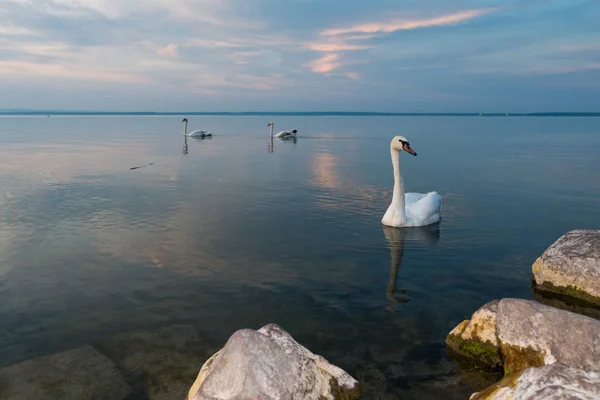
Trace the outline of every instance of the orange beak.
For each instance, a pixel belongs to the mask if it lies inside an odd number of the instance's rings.
[[[403,149],[410,154],[414,156],[417,156],[417,153],[412,149],[408,143],[406,143],[403,145]]]

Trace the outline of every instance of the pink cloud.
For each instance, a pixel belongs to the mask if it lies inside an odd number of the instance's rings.
[[[313,72],[322,73],[326,74],[342,66],[339,54],[332,53],[328,53],[322,57],[307,64],[307,65]]]
[[[358,34],[389,33],[402,30],[410,30],[438,26],[443,26],[456,24],[468,20],[490,13],[497,9],[476,9],[462,11],[455,13],[437,17],[423,19],[407,20],[399,20],[388,22],[379,22],[356,25],[348,28],[328,29],[321,32],[321,36],[336,36],[350,34]]]
[[[344,74],[347,78],[354,80],[356,80],[360,79],[360,77],[358,73],[354,72],[348,72]]]
[[[346,51],[350,51],[363,50],[371,48],[371,46],[363,45],[358,45],[350,44],[342,42],[327,42],[323,43],[309,43],[305,44],[305,47],[311,50],[321,52],[329,52]]]
[[[144,76],[136,74],[123,73],[107,69],[91,69],[87,66],[71,66],[67,67],[57,64],[45,64],[21,61],[0,60],[0,75],[24,75],[40,77],[48,77],[74,79],[93,80],[97,81],[131,83],[152,83],[151,80]]]

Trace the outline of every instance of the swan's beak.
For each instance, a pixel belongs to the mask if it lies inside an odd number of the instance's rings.
[[[405,143],[403,146],[403,149],[410,154],[414,156],[417,156],[417,153],[411,148],[409,144]]]

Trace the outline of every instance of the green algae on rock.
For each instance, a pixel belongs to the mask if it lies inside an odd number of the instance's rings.
[[[447,347],[459,355],[478,361],[483,368],[496,369],[502,367],[502,360],[496,333],[496,316],[499,300],[495,300],[486,304],[476,311],[470,320],[465,320],[450,332],[446,340]]]

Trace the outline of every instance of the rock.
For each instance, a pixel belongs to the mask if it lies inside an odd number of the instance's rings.
[[[552,292],[583,300],[596,305],[600,305],[600,230],[573,230],[562,236],[547,249],[535,262],[532,267],[535,290]]]
[[[515,373],[527,368],[560,363],[571,367],[592,370],[600,370],[600,321],[574,313],[540,304],[532,301],[513,299],[501,299],[487,304],[475,313],[471,321],[464,321],[449,334],[447,342],[450,349],[469,359],[476,360],[493,368],[500,362],[504,367],[505,375]],[[495,357],[499,349],[499,360]]]
[[[572,312],[600,320],[600,307],[584,301],[558,294],[545,291],[545,292],[534,290],[534,300],[542,304]]]
[[[360,382],[362,388],[364,392],[369,394],[369,396],[385,393],[387,389],[387,379],[384,373],[380,369],[374,368],[367,368],[359,371],[357,375]]]
[[[471,396],[470,400],[592,400],[600,398],[600,373],[593,371],[587,371],[558,364],[537,368],[530,368],[516,374],[511,375],[482,392],[476,393]]]
[[[458,355],[464,357],[478,361],[492,369],[496,369],[502,367],[502,360],[498,341],[496,333],[496,317],[499,301],[495,300],[484,305],[473,314],[471,320],[465,320],[450,332],[446,340],[447,346]]]
[[[199,373],[196,381],[190,390],[187,400],[233,400],[240,399],[288,400],[356,399],[359,394],[358,382],[343,370],[327,362],[323,357],[315,355],[295,341],[285,330],[274,324],[270,324],[257,331],[248,329],[239,330],[232,335],[224,347],[205,363]]]
[[[117,335],[103,342],[98,345],[99,350],[111,358],[125,374],[127,381],[140,393],[145,392],[149,400],[161,400],[184,399],[195,379],[198,371],[198,366],[205,362],[215,350],[205,340],[194,327],[186,325],[177,325],[149,331],[130,332]]]
[[[577,314],[543,305],[533,301],[510,299],[503,299],[498,303],[497,322],[497,335],[504,364],[505,374],[517,372],[526,368],[561,363],[570,367],[593,370],[600,370],[600,321]]]
[[[131,391],[120,372],[111,360],[100,354],[92,346],[85,346],[76,349],[48,356],[28,360],[0,370],[0,399],[5,400],[102,400],[106,399],[117,400],[125,399]]]

